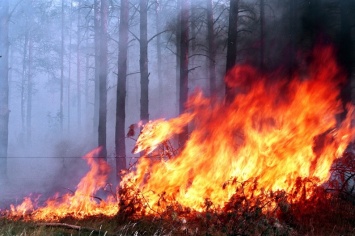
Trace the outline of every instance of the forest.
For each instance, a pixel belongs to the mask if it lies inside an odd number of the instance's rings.
[[[83,230],[100,235],[101,224],[107,226],[107,235],[282,235],[355,235],[355,162],[354,129],[355,91],[355,1],[347,0],[0,0],[0,234],[21,235],[23,227],[36,228],[30,235],[40,235],[43,229],[68,228],[61,233],[76,232],[79,218]],[[19,224],[19,231],[1,231],[9,222]],[[77,203],[78,195],[87,197]],[[98,222],[101,216],[108,221]],[[114,218],[115,225],[107,225]]]

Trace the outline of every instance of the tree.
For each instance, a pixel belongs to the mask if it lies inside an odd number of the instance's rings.
[[[21,99],[20,105],[21,107],[21,123],[22,127],[21,127],[24,132],[25,128],[25,88],[27,72],[27,58],[28,46],[29,30],[26,30],[24,38],[23,52],[22,71],[21,90],[21,95],[20,93]],[[26,23],[26,27],[28,27],[27,24],[27,20]]]
[[[237,51],[237,30],[238,10],[239,0],[230,0],[229,22],[228,30],[227,49],[226,71],[227,74],[234,66],[236,61]],[[225,92],[226,102],[228,103],[232,101],[233,97],[234,97],[232,89],[226,83]]]
[[[99,156],[106,159],[107,155],[106,138],[106,131],[107,109],[107,82],[108,60],[108,47],[107,43],[108,37],[108,32],[107,28],[108,24],[108,0],[101,0],[101,19],[100,56],[99,82],[99,112],[98,135],[98,144],[101,148],[101,152],[100,152]]]
[[[8,100],[9,100],[8,94],[9,90],[8,79],[8,52],[9,48],[8,35],[8,29],[9,17],[8,13],[9,9],[9,4],[8,0],[2,0],[0,3],[0,66],[0,177],[4,179],[7,175],[7,162],[8,140],[9,114],[10,113]]]
[[[179,113],[182,114],[185,110],[185,103],[187,102],[188,94],[188,82],[189,50],[189,0],[181,0],[181,6],[180,29],[180,53],[179,51],[180,59],[180,67],[179,90]],[[180,145],[184,145],[187,140],[188,136],[188,127],[186,126],[183,131],[179,136],[179,141]]]
[[[117,178],[121,170],[126,168],[126,160],[125,137],[125,120],[126,112],[125,114],[126,106],[126,86],[127,64],[127,53],[129,21],[129,4],[128,0],[121,0],[120,16],[119,35],[119,48],[118,63],[117,86],[117,91],[116,114],[116,127],[115,134],[116,154],[116,158]]]
[[[81,65],[80,50],[81,36],[81,32],[80,27],[81,29],[80,20],[81,6],[81,2],[82,1],[78,0],[78,4],[77,21],[77,114],[78,118],[77,119],[77,124],[79,128],[81,125],[81,89],[80,85],[81,69]]]
[[[29,47],[28,52],[28,71],[27,90],[27,110],[26,119],[27,137],[27,141],[30,142],[31,140],[31,131],[32,124],[31,126],[32,120],[32,109],[33,81],[32,82],[33,76],[33,38],[30,34],[28,46]]]
[[[63,129],[63,120],[64,116],[63,109],[63,101],[64,95],[63,97],[64,83],[64,32],[64,23],[65,19],[64,10],[64,1],[62,1],[61,8],[61,57],[60,62],[61,66],[60,71],[60,109],[59,113],[60,119],[60,124],[61,132]]]
[[[156,42],[157,58],[157,70],[159,86],[159,95],[158,97],[160,101],[162,98],[162,93],[163,89],[162,84],[163,86],[162,75],[162,61],[161,42],[161,37],[160,33],[161,27],[161,16],[160,18],[161,11],[161,7],[159,1],[157,1],[156,4],[156,26],[157,38]],[[160,112],[161,110],[161,104],[159,104]]]
[[[210,95],[211,95],[216,92],[216,53],[214,24],[213,9],[212,4],[212,0],[206,0],[207,8],[206,7],[207,15],[207,21],[208,41],[208,49],[209,69],[209,73],[210,91]]]
[[[70,133],[71,119],[71,111],[70,107],[71,97],[71,65],[72,51],[71,47],[72,43],[72,23],[73,23],[72,19],[73,5],[71,0],[70,9],[70,14],[69,19],[70,17],[69,30],[69,44],[70,46],[68,54],[68,70],[67,89],[67,113],[68,113],[67,117],[67,121],[68,133]]]
[[[140,119],[143,121],[149,121],[149,84],[148,61],[148,48],[147,29],[148,25],[147,24],[148,2],[148,0],[140,0],[139,4],[140,10],[140,37],[139,41],[140,45],[140,77],[141,77],[140,81],[141,87],[140,110]]]
[[[94,42],[95,60],[94,58],[95,63],[94,68],[95,68],[94,89],[95,90],[94,95],[94,113],[93,118],[94,136],[97,137],[98,128],[99,124],[99,96],[100,92],[99,89],[99,85],[100,79],[99,81],[100,69],[100,31],[101,33],[100,27],[100,23],[99,4],[99,0],[94,0]]]

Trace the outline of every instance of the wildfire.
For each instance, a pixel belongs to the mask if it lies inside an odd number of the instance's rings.
[[[227,104],[208,98],[203,97],[202,93],[197,93],[188,100],[186,113],[170,120],[162,119],[150,122],[144,127],[133,151],[136,153],[144,151],[146,155],[140,159],[134,170],[124,176],[120,186],[127,195],[121,199],[121,206],[125,205],[128,196],[133,198],[140,195],[144,205],[138,211],[154,214],[164,210],[170,203],[177,203],[181,206],[198,211],[202,211],[207,200],[217,206],[223,207],[231,198],[236,191],[235,184],[254,179],[256,183],[252,193],[245,189],[246,198],[262,192],[282,190],[288,192],[295,188],[298,178],[308,178],[317,179],[319,185],[329,178],[329,169],[334,160],[340,156],[354,137],[355,131],[351,126],[351,119],[355,108],[349,104],[346,108],[347,117],[341,122],[336,119],[337,115],[343,111],[342,103],[339,99],[340,92],[339,87],[344,78],[334,58],[333,51],[330,47],[314,49],[313,60],[308,68],[303,68],[290,79],[281,78],[280,74],[262,74],[252,67],[246,65],[236,66],[226,77],[226,83],[235,90],[235,99]],[[84,157],[92,169],[80,182],[75,193],[48,200],[44,207],[36,208],[36,204],[27,197],[21,205],[11,207],[11,215],[21,216],[31,213],[31,218],[38,220],[54,220],[68,216],[79,218],[101,214],[111,216],[119,211],[118,201],[114,198],[98,201],[93,198],[97,190],[105,187],[109,166],[103,161],[96,162],[93,158],[98,152],[97,148]],[[151,153],[155,148],[183,130],[187,124],[191,128],[189,138],[182,150],[173,158],[157,160],[151,157]]]
[[[116,214],[118,210],[118,204],[116,198],[110,197],[105,200],[95,198],[95,193],[106,186],[107,176],[110,168],[106,162],[102,160],[95,161],[94,157],[99,153],[100,148],[97,148],[85,155],[84,158],[90,167],[90,171],[83,177],[77,186],[77,190],[72,194],[66,194],[60,197],[57,193],[52,199],[47,200],[44,207],[34,208],[38,204],[29,198],[27,198],[18,206],[11,205],[10,215],[13,217],[21,217],[30,218],[36,220],[42,220],[51,221],[70,216],[79,219],[94,215],[103,215],[112,216]]]
[[[192,119],[192,131],[184,148],[175,158],[155,163],[150,157],[141,159],[135,171],[125,175],[123,186],[137,186],[139,192],[143,194],[147,205],[155,211],[159,211],[165,203],[177,202],[182,206],[202,211],[206,199],[221,207],[227,203],[236,190],[231,180],[241,182],[257,178],[258,191],[293,190],[298,177],[318,179],[320,184],[329,179],[329,169],[334,160],[341,155],[354,136],[354,129],[350,127],[354,106],[347,105],[347,118],[341,123],[337,121],[336,116],[343,111],[342,104],[339,98],[339,85],[344,79],[334,58],[333,51],[330,47],[316,49],[313,54],[313,62],[289,80],[283,79],[277,73],[267,75],[261,74],[251,66],[244,65],[235,67],[226,77],[226,82],[235,89],[235,99],[227,105],[205,98],[199,92],[191,97],[187,105],[188,112],[170,121],[159,121],[143,130],[143,138],[139,138],[135,150],[152,150],[157,144],[166,140],[165,129],[171,125],[175,129],[169,129],[170,133],[177,132]]]

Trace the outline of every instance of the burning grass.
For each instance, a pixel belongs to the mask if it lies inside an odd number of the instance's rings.
[[[145,153],[135,166],[124,175],[117,194],[113,193],[105,199],[97,198],[95,194],[106,186],[108,165],[100,159],[95,159],[98,149],[92,151],[85,157],[91,169],[78,185],[75,192],[47,200],[43,207],[28,197],[21,205],[11,207],[7,217],[40,222],[55,222],[64,227],[67,219],[79,220],[74,225],[80,224],[91,218],[112,222],[116,225],[110,233],[117,234],[123,230],[128,234],[147,234],[164,235],[168,234],[201,235],[279,235],[330,234],[334,233],[353,234],[355,226],[353,185],[354,181],[354,156],[350,151],[343,154],[350,142],[354,140],[355,129],[352,125],[354,106],[349,104],[344,108],[340,100],[340,86],[344,78],[337,64],[331,47],[315,48],[308,68],[303,68],[290,79],[285,79],[279,73],[262,74],[252,67],[245,65],[235,67],[226,77],[226,83],[236,91],[235,101],[225,104],[197,93],[189,99],[186,113],[173,119],[152,121],[145,125],[133,151]],[[192,127],[188,141],[179,151],[173,150],[168,140],[182,131],[185,125]],[[348,115],[341,122],[337,117],[342,111]]]
[[[132,207],[129,211],[122,210],[114,217],[101,216],[89,217],[78,219],[71,217],[62,218],[56,225],[35,221],[11,220],[3,217],[0,221],[0,235],[46,235],[79,235],[128,235],[355,235],[355,205],[339,191],[330,190],[318,185],[310,179],[298,179],[295,189],[288,193],[284,191],[258,193],[257,188],[257,180],[252,180],[243,182],[231,181],[237,190],[225,207],[220,208],[212,203],[209,199],[205,199],[204,210],[199,212],[183,207],[176,202],[168,204],[159,214],[136,215]],[[127,198],[134,202],[136,206],[143,206],[144,197],[138,195],[132,196],[128,194]],[[245,196],[248,191],[257,193],[252,199]],[[288,200],[297,195],[303,196],[296,201]],[[312,195],[306,199],[306,193],[312,188]],[[120,209],[126,209],[121,202]]]

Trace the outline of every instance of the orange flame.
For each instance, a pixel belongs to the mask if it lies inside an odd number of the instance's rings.
[[[354,110],[354,106],[348,105],[346,119],[341,123],[337,122],[336,115],[343,111],[342,104],[339,100],[339,85],[344,78],[334,58],[333,51],[330,47],[318,48],[314,51],[314,62],[287,81],[276,74],[263,75],[252,67],[244,65],[235,67],[226,77],[226,83],[235,89],[236,95],[234,100],[227,106],[203,97],[201,93],[194,94],[187,104],[189,111],[179,117],[169,121],[159,120],[144,128],[135,148],[136,152],[144,150],[152,151],[160,143],[178,132],[191,121],[193,129],[184,148],[176,158],[155,163],[149,156],[141,158],[135,171],[127,174],[121,186],[137,186],[150,208],[157,212],[161,208],[163,199],[168,202],[177,202],[183,206],[202,211],[205,199],[209,199],[216,205],[223,206],[235,192],[235,186],[226,184],[232,177],[242,182],[257,177],[259,191],[290,190],[295,187],[296,178],[313,177],[321,183],[327,180],[332,162],[341,155],[354,136],[354,130],[351,126],[351,118]]]
[[[108,164],[102,160],[95,161],[94,158],[99,152],[101,148],[96,148],[83,157],[87,162],[90,167],[90,171],[83,177],[77,186],[77,189],[74,194],[65,194],[59,198],[58,193],[54,198],[47,200],[45,206],[37,209],[35,209],[33,201],[29,198],[25,198],[24,202],[18,206],[11,206],[10,216],[17,217],[21,216],[26,218],[30,217],[35,220],[42,220],[51,221],[70,216],[77,218],[83,218],[94,215],[103,215],[112,216],[116,214],[118,210],[118,203],[114,197],[109,197],[107,200],[95,199],[95,193],[100,189],[105,187],[109,170]],[[30,213],[32,215],[26,215]]]
[[[229,104],[222,104],[197,93],[188,100],[187,112],[176,118],[169,120],[162,119],[150,122],[145,125],[133,151],[137,153],[145,150],[145,157],[141,158],[135,169],[124,176],[120,186],[131,188],[142,194],[149,213],[153,214],[164,209],[164,205],[174,202],[198,211],[202,210],[207,199],[215,205],[223,207],[231,198],[236,191],[236,187],[230,183],[257,179],[257,192],[282,190],[289,191],[295,188],[298,177],[318,179],[320,184],[328,179],[330,167],[334,160],[342,154],[347,146],[354,138],[355,130],[351,125],[354,108],[351,104],[346,107],[347,116],[341,123],[335,118],[343,109],[340,99],[339,85],[344,78],[334,59],[334,52],[330,47],[318,48],[314,52],[314,59],[308,68],[304,68],[289,80],[282,79],[278,74],[263,75],[250,66],[244,65],[235,67],[226,77],[226,83],[235,90],[235,99]],[[105,187],[109,166],[102,160],[94,161],[94,156],[99,153],[99,148],[84,156],[91,168],[78,185],[74,194],[65,194],[60,199],[56,197],[47,201],[44,207],[36,208],[36,203],[29,198],[17,206],[11,206],[10,215],[14,217],[22,216],[37,220],[53,221],[68,216],[79,218],[99,214],[113,216],[118,212],[118,200],[112,197],[106,200],[96,201],[93,196],[100,189]],[[186,125],[192,127],[189,139],[179,154],[174,158],[157,161],[148,156],[160,144],[181,132]]]

